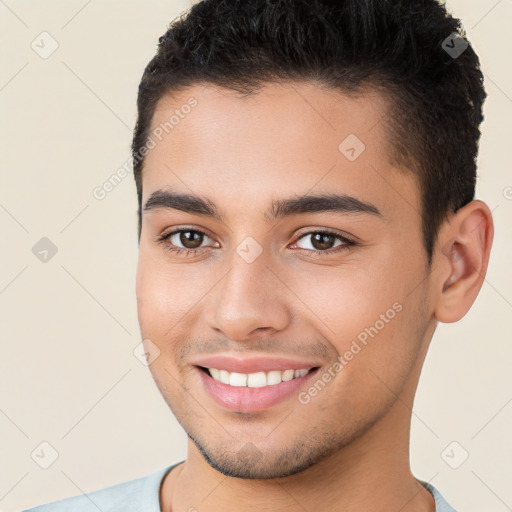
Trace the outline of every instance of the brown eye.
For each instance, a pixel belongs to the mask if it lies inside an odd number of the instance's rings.
[[[166,234],[160,235],[156,241],[160,244],[162,244],[165,249],[177,255],[185,255],[189,256],[194,255],[198,255],[209,248],[216,248],[220,247],[220,244],[212,239],[208,234],[200,229],[191,229],[186,227],[182,227]],[[207,244],[203,244],[206,240]]]
[[[315,233],[311,239],[312,246],[320,250],[326,250],[332,248],[335,241],[335,237],[329,234]]]
[[[185,248],[190,249],[194,249],[200,247],[202,243],[204,238],[204,234],[196,231],[188,230],[190,231],[181,231],[173,235],[173,236],[178,235],[179,237],[179,241]],[[172,242],[172,236],[170,241]]]
[[[309,239],[309,247],[299,246],[300,248],[321,251],[326,251],[335,247],[337,247],[346,243],[345,239],[339,235],[334,234],[327,232],[311,232],[313,233],[308,233],[299,238],[297,242],[306,241]],[[341,241],[337,244],[337,239]]]

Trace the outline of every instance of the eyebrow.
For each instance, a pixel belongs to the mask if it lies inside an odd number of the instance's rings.
[[[264,216],[265,220],[269,221],[299,214],[322,212],[331,212],[343,214],[369,214],[379,217],[384,217],[375,205],[345,194],[315,194],[313,195],[301,195],[283,199],[274,200]],[[202,215],[224,222],[225,215],[221,212],[211,200],[191,193],[181,193],[173,191],[158,190],[153,192],[147,200],[143,208],[144,212],[160,208],[175,209],[188,213]]]

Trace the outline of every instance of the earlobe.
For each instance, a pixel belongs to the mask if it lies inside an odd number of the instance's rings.
[[[493,224],[491,212],[486,204],[479,200],[474,200],[462,208],[451,218],[447,229],[443,232],[439,242],[441,248],[438,252],[436,264],[442,269],[439,282],[440,290],[434,314],[438,321],[446,323],[456,322],[465,316],[474,302],[482,286],[487,269],[493,237]]]

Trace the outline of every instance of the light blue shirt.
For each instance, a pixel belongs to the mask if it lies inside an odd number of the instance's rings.
[[[100,511],[105,512],[161,512],[159,498],[159,493],[161,482],[169,471],[182,462],[167,467],[149,475],[84,494],[56,501],[29,509],[21,512],[96,512]],[[435,499],[436,512],[457,512],[445,500],[436,488],[428,483],[420,480],[421,484],[429,490]]]

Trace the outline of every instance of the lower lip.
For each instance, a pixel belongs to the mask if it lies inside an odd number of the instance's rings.
[[[263,411],[285,400],[293,395],[297,395],[306,382],[318,372],[318,368],[309,372],[305,376],[292,379],[278,384],[257,388],[253,388],[245,386],[231,386],[217,381],[204,371],[196,367],[200,378],[204,386],[214,401],[223,407],[233,411],[248,413]]]

